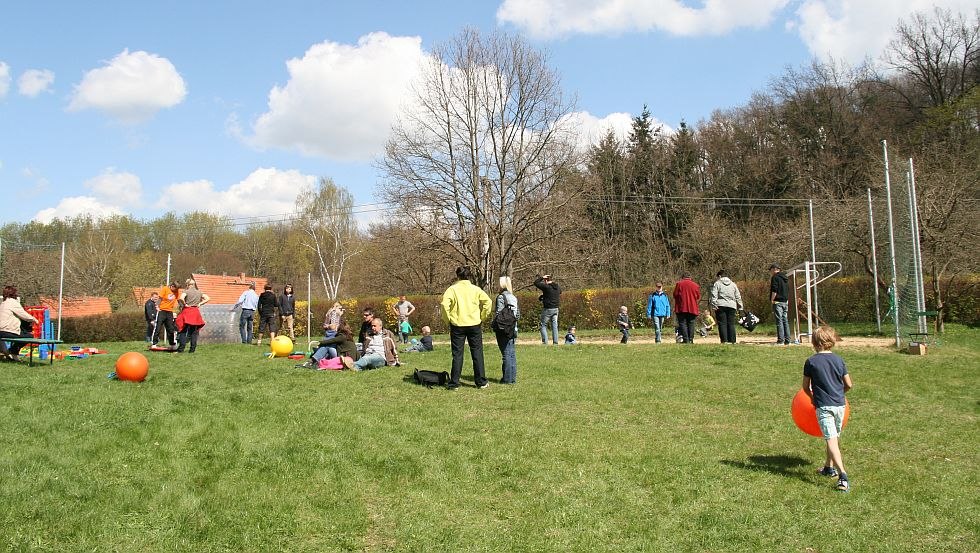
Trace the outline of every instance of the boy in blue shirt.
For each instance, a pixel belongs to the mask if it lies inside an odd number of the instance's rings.
[[[818,471],[821,475],[838,478],[836,489],[843,492],[850,491],[848,478],[842,459],[839,444],[839,440],[845,409],[845,393],[853,387],[844,360],[831,350],[839,338],[832,327],[822,326],[814,331],[811,340],[815,353],[804,364],[802,388],[811,399],[816,410],[817,419],[826,443],[826,458],[823,468]]]

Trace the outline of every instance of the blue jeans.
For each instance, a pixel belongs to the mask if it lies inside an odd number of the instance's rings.
[[[249,344],[251,343],[253,336],[253,325],[254,310],[248,309],[242,309],[239,322],[239,327],[242,343]]]
[[[372,369],[385,366],[387,361],[383,355],[371,353],[363,356],[354,363],[355,370],[363,370]]]
[[[312,355],[313,361],[318,362],[322,359],[331,359],[338,356],[338,352],[335,348],[327,346],[320,346]]]
[[[777,343],[785,344],[789,344],[790,340],[790,333],[788,323],[788,302],[777,302],[772,305],[777,334]]]
[[[661,343],[662,337],[662,330],[664,322],[666,317],[662,316],[654,316],[652,320],[653,320],[655,332],[655,343]]]
[[[558,308],[547,308],[542,310],[540,318],[540,330],[542,343],[547,345],[548,337],[547,330],[550,321],[550,324],[553,342],[556,346],[558,343]]]
[[[622,328],[621,326],[620,331],[622,334],[622,338],[620,343],[627,343],[630,336],[630,329],[628,328]]]
[[[496,333],[496,340],[502,356],[502,377],[500,382],[506,384],[512,384],[516,383],[517,366],[515,343],[516,345],[516,337],[509,339],[504,335],[500,333]]]

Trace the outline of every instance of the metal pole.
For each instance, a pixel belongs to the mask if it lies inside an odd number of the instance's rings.
[[[892,307],[892,312],[895,328],[895,343],[896,347],[901,347],[901,334],[897,288],[897,270],[896,261],[892,203],[891,198],[890,181],[887,146],[886,140],[881,140],[884,156],[885,184],[888,221],[891,267],[892,273],[891,285],[890,290]]]
[[[312,341],[312,296],[311,273],[308,272],[308,294],[307,317],[307,345]],[[311,355],[314,352],[306,352]]]
[[[917,290],[918,312],[923,313],[926,311],[920,235],[918,211],[917,206],[917,195],[915,183],[915,179],[913,159],[909,157],[909,182],[910,208],[912,215],[910,223],[912,228],[913,242],[913,252],[915,263],[915,274],[917,281]],[[925,315],[920,315],[918,319],[919,326],[918,330],[921,334],[927,332],[927,324]]]
[[[811,282],[810,278],[811,264],[808,260],[804,262],[805,268],[805,281],[807,310],[807,335],[812,338],[813,334],[813,312],[811,292]]]
[[[813,287],[813,302],[809,308],[814,318],[819,317],[817,286],[816,282],[817,278],[817,274],[815,246],[814,217],[813,216],[813,203],[811,198],[808,202],[808,207],[810,230],[811,254],[811,260],[814,272]]]
[[[168,253],[167,266],[167,271],[166,282],[165,284],[169,286],[171,278],[171,254]]]
[[[872,202],[871,189],[867,188],[869,223],[871,243],[872,268],[875,305],[876,329],[879,335],[881,332],[881,320],[877,264],[876,245],[875,231]]]
[[[63,242],[62,244],[59,289],[58,312],[58,330],[56,338],[57,340],[61,340],[62,315],[63,301],[64,273],[65,259],[65,243]]]

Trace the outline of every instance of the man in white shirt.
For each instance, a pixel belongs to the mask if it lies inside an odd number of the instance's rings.
[[[229,311],[234,311],[241,306],[241,312],[239,322],[239,327],[242,343],[247,344],[251,344],[253,335],[253,322],[255,310],[257,309],[259,297],[255,290],[255,283],[251,282],[248,289],[243,292],[238,301]]]

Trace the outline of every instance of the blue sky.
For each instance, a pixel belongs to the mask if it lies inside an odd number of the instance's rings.
[[[0,203],[0,223],[45,220],[87,213],[97,217],[120,212],[148,220],[169,211],[205,210],[233,217],[275,216],[291,211],[297,189],[325,175],[353,192],[357,204],[370,204],[379,177],[374,165],[415,67],[430,49],[468,26],[520,34],[548,54],[567,92],[576,96],[583,141],[611,127],[622,133],[644,104],[669,128],[706,119],[712,111],[741,105],[787,67],[831,56],[854,63],[879,56],[898,20],[917,10],[931,10],[933,2],[914,0],[632,0],[358,1],[256,1],[81,2],[67,1],[6,2],[0,5],[0,184],[6,201]],[[976,9],[976,0],[942,0],[937,4],[959,11]]]

